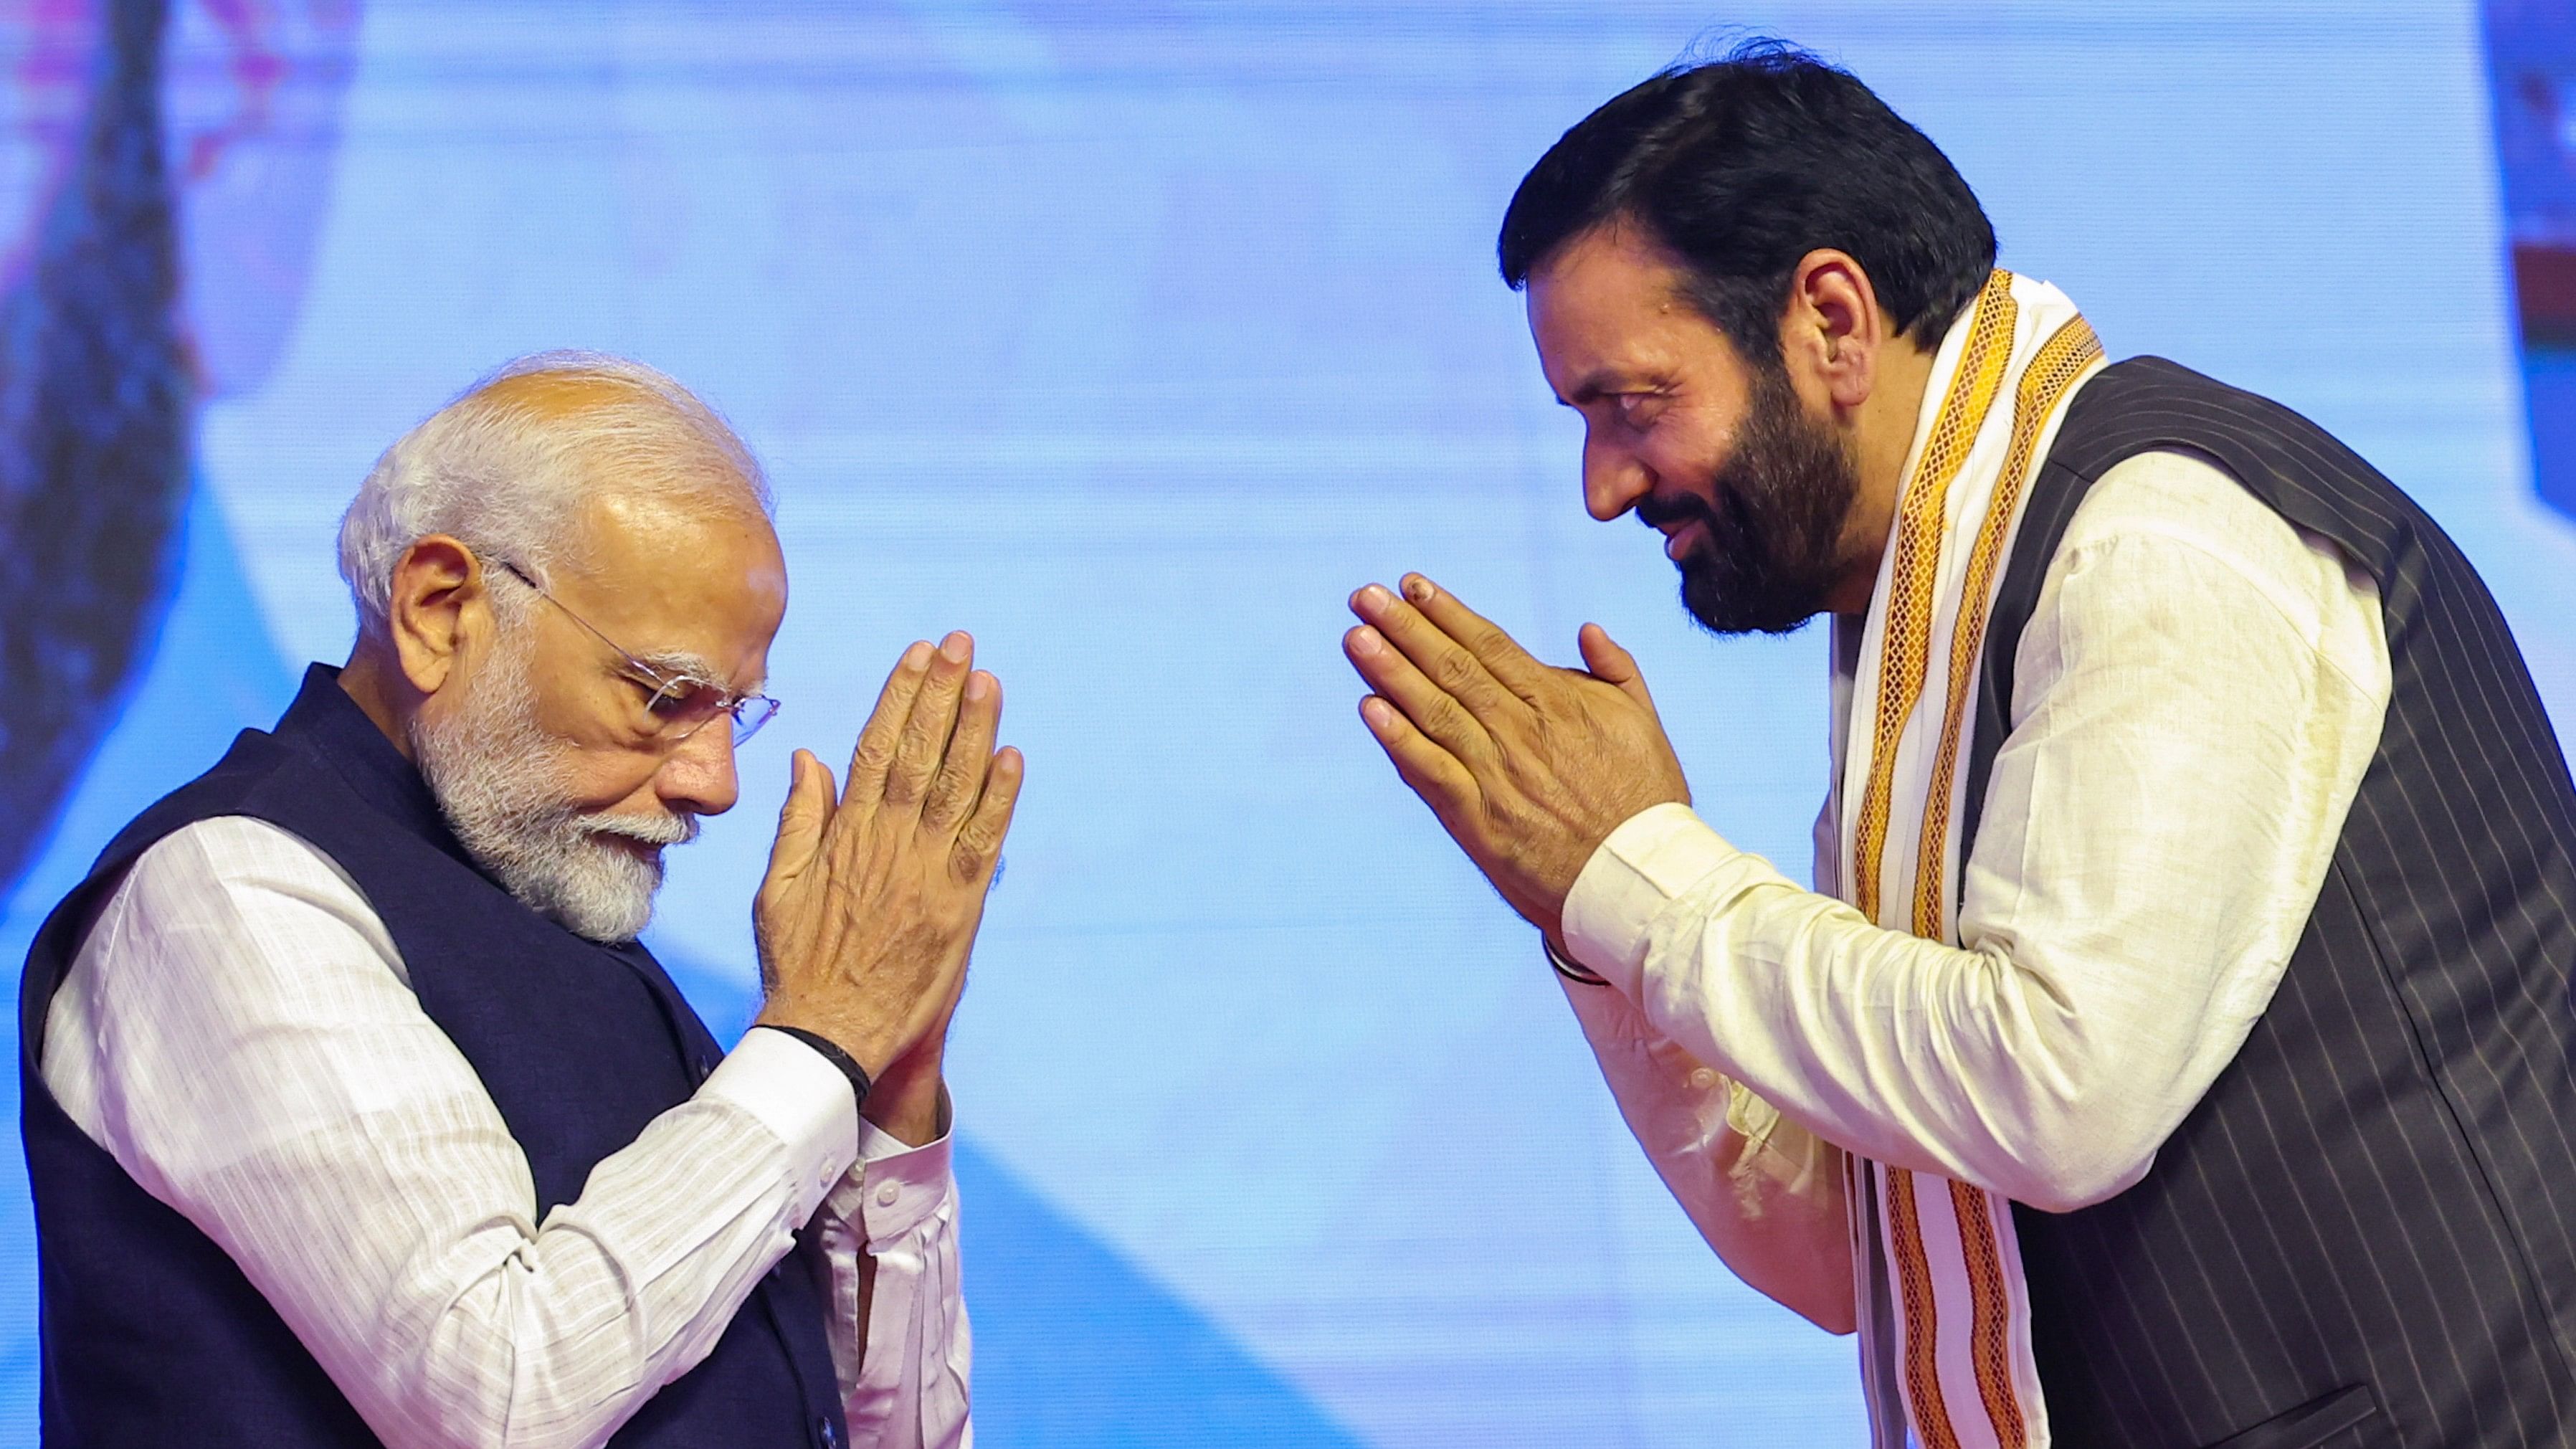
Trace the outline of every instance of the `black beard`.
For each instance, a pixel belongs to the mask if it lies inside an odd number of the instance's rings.
[[[1710,477],[1706,502],[1697,494],[1648,498],[1636,507],[1640,519],[1652,526],[1699,519],[1708,523],[1705,541],[1678,560],[1684,609],[1704,628],[1719,635],[1790,633],[1824,610],[1824,600],[1848,569],[1841,536],[1858,489],[1857,469],[1831,430],[1808,419],[1782,368],[1756,369],[1747,418],[1729,460]]]

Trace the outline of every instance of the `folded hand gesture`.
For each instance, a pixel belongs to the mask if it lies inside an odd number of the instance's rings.
[[[962,987],[969,952],[1023,778],[1020,752],[992,747],[1002,705],[998,679],[972,668],[972,640],[955,632],[937,650],[917,642],[902,656],[858,740],[837,799],[830,769],[799,750],[768,873],[755,903],[755,928],[767,996],[759,1023],[816,1031],[839,1046],[874,1078],[943,1027]]]
[[[1597,625],[1585,624],[1578,641],[1589,672],[1542,665],[1499,629],[1417,574],[1406,576],[1401,597],[1373,584],[1354,594],[1350,607],[1366,622],[1345,634],[1345,653],[1374,692],[1361,702],[1362,716],[1403,777],[1516,911],[1557,939],[1565,896],[1600,842],[1631,816],[1658,803],[1690,800],[1688,787],[1635,662]]]

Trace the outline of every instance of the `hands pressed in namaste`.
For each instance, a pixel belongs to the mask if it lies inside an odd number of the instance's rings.
[[[1374,692],[1360,703],[1361,715],[1402,776],[1515,910],[1559,941],[1564,899],[1595,849],[1620,824],[1653,804],[1689,801],[1689,789],[1635,661],[1596,624],[1583,625],[1578,643],[1589,672],[1543,665],[1502,631],[1418,574],[1408,574],[1399,596],[1374,583],[1355,593],[1349,605],[1364,622],[1344,635],[1345,653]]]

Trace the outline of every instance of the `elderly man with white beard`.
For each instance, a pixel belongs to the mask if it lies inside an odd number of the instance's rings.
[[[903,652],[840,779],[801,749],[753,920],[766,998],[754,1028],[724,1053],[641,944],[667,848],[737,800],[734,747],[778,708],[760,692],[788,586],[760,468],[720,417],[666,376],[614,358],[552,353],[503,368],[387,451],[345,516],[340,557],[361,621],[346,667],[314,666],[287,715],[134,821],[44,925],[21,988],[22,1103],[42,1267],[45,1441],[51,1445],[955,1445],[971,1443],[942,1051],[1024,765],[994,742],[1002,696],[962,633]]]

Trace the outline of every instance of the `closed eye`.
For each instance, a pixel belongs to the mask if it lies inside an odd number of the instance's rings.
[[[708,717],[730,704],[729,693],[720,687],[684,676],[671,680],[654,692],[646,705],[657,718],[668,720],[694,720]]]
[[[1620,419],[1631,426],[1640,426],[1651,421],[1663,399],[1659,394],[1648,392],[1624,392],[1613,395],[1613,404]]]

